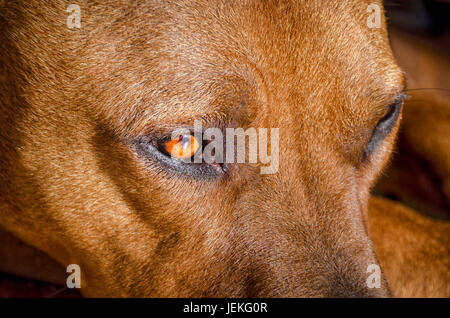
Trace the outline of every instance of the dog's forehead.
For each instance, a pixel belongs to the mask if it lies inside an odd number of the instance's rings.
[[[182,122],[243,105],[252,98],[259,103],[272,103],[274,108],[285,105],[307,111],[319,108],[322,113],[337,105],[352,112],[368,112],[364,107],[358,110],[358,105],[373,101],[382,106],[401,86],[402,77],[392,58],[383,22],[378,29],[367,26],[369,1],[342,1],[325,4],[321,1],[259,1],[217,2],[214,6],[200,2],[167,2],[156,4],[152,3],[133,10],[130,23],[124,23],[119,19],[108,27],[109,43],[114,43],[114,49],[104,56],[119,62],[104,67],[109,77],[105,92],[112,89],[119,93],[105,94],[105,108],[114,109],[117,104],[121,105],[121,118],[127,117],[127,110],[140,114],[139,118],[130,113],[129,118],[140,123],[133,125],[140,129],[154,122]],[[115,83],[123,88],[120,92],[113,87]],[[102,64],[96,59],[99,75]],[[99,47],[95,38],[93,47]],[[132,84],[123,87],[124,81]]]

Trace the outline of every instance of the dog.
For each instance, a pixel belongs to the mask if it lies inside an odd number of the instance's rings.
[[[162,1],[80,1],[81,27],[67,27],[67,1],[34,1],[2,2],[0,36],[2,77],[0,83],[0,226],[10,235],[46,254],[65,267],[76,263],[81,269],[81,293],[87,297],[379,297],[411,295],[436,295],[446,289],[420,289],[422,273],[405,285],[401,270],[413,267],[417,260],[408,258],[408,244],[420,238],[412,226],[400,231],[404,224],[397,216],[410,213],[410,224],[422,224],[407,208],[391,208],[390,202],[372,200],[369,213],[370,189],[390,157],[399,127],[405,87],[404,75],[392,55],[383,14],[380,28],[367,27],[368,5],[375,4],[382,10],[381,1]],[[178,159],[166,155],[155,144],[168,138],[176,127],[192,127],[197,119],[206,127],[279,128],[279,166],[275,174],[260,174],[261,163],[242,163],[181,165]],[[379,286],[368,287],[368,269],[381,265],[387,276],[380,274]],[[434,244],[424,244],[431,256],[438,253],[445,236]],[[396,239],[395,232],[407,237],[396,246],[386,240]],[[428,224],[421,237],[427,238],[435,225]],[[433,258],[420,258],[426,269]],[[438,228],[447,231],[446,224]]]

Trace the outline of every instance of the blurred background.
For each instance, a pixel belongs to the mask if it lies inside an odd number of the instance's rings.
[[[450,17],[450,0],[385,0],[384,4],[389,20],[390,27],[397,28],[409,33],[419,35],[433,43],[437,38],[438,42],[442,41],[445,43],[440,43],[447,51],[450,47],[449,37]]]

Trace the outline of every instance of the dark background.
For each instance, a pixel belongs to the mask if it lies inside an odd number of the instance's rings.
[[[435,47],[435,48],[450,54],[450,0],[385,0],[384,5],[387,12],[388,22],[388,26],[422,38]]]

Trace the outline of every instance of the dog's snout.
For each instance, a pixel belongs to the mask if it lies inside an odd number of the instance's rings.
[[[359,269],[353,269],[345,268],[345,264],[330,263],[326,263],[316,260],[310,263],[305,262],[293,264],[288,260],[279,260],[277,269],[270,268],[271,264],[267,263],[261,263],[253,267],[259,270],[250,273],[245,280],[244,297],[315,297],[338,298],[370,298],[389,297],[391,296],[389,288],[383,277],[380,275],[379,280],[379,284],[370,284],[368,276],[361,266]]]
[[[268,204],[264,206],[238,206],[244,212],[239,216],[242,223],[234,224],[235,228],[242,226],[243,231],[255,233],[245,246],[251,246],[255,249],[248,259],[265,275],[259,275],[249,281],[256,281],[255,287],[249,295],[264,297],[389,297],[389,291],[381,270],[374,273],[368,269],[374,267],[380,268],[362,219],[362,212],[357,200],[344,188],[339,189],[338,183],[333,190],[344,195],[336,196],[330,191],[321,192],[322,202],[308,196],[311,187],[327,189],[318,178],[305,180],[306,173],[290,173],[289,178],[282,179],[295,182],[296,188],[280,181],[284,173],[289,173],[281,166],[280,174],[266,179],[266,183],[271,181],[271,193],[262,193],[258,200]],[[372,284],[371,278],[376,280],[377,284]],[[285,191],[286,187],[295,190]],[[243,201],[248,202],[244,196]]]

